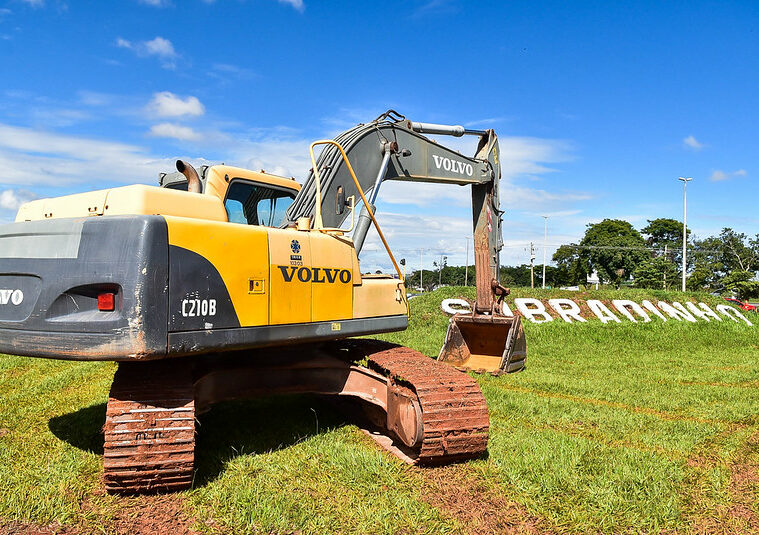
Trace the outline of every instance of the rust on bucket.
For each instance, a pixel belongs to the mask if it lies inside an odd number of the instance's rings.
[[[520,316],[508,317],[497,315],[473,314],[456,314],[451,318],[443,347],[437,359],[453,366],[479,372],[502,373],[516,372],[524,368],[526,356],[526,342]]]

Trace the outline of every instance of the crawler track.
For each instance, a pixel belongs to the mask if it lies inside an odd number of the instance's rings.
[[[488,439],[489,419],[486,401],[477,383],[469,376],[447,365],[437,362],[410,348],[372,340],[351,340],[343,343],[349,344],[354,355],[366,355],[370,367],[387,376],[391,385],[398,385],[411,389],[417,396],[421,406],[424,435],[418,451],[408,452],[411,461],[418,464],[440,464],[478,457],[486,451]]]
[[[282,352],[254,355],[226,364],[199,365],[196,361],[172,360],[120,363],[110,392],[104,429],[104,478],[106,490],[111,493],[136,494],[182,490],[191,486],[193,478],[196,398],[203,407],[218,400],[243,398],[280,393],[306,392],[356,396],[365,400],[372,399],[394,415],[379,419],[380,433],[373,435],[379,444],[405,460],[417,464],[440,464],[480,456],[487,448],[489,421],[486,403],[478,385],[471,377],[409,348],[374,340],[347,340],[325,344],[310,355],[299,352],[287,354]],[[401,428],[414,438],[405,444],[387,428],[397,430],[399,414],[388,409],[379,398],[389,400],[392,395],[412,400],[415,424]],[[368,364],[367,374],[358,374],[369,382],[349,383],[349,377],[356,377],[357,363]],[[274,366],[263,357],[274,358]],[[343,392],[343,384],[350,386]]]
[[[104,480],[107,491],[122,494],[153,493],[185,489],[192,484],[195,440],[195,414],[190,366],[173,361],[120,363],[110,392],[104,429]]]

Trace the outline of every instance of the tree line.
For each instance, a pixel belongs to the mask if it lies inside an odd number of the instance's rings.
[[[556,265],[546,267],[546,285],[551,287],[587,285],[587,276],[596,273],[602,284],[615,287],[628,286],[642,288],[671,290],[681,288],[683,228],[682,223],[674,219],[659,218],[651,220],[639,231],[625,220],[609,219],[588,225],[583,238],[577,243],[565,244],[558,248],[552,258]],[[733,295],[741,299],[759,298],[759,234],[752,237],[725,227],[718,235],[702,239],[692,238],[688,230],[686,265],[686,286],[687,290]],[[465,285],[466,266],[448,266],[445,259],[440,263],[434,263],[435,270],[424,270],[422,276],[424,288],[428,290],[438,285]],[[502,266],[500,270],[501,282],[507,286],[531,286],[530,265],[524,264],[519,266]],[[407,277],[408,287],[419,287],[421,273],[417,270]],[[542,286],[542,265],[535,267],[535,287]],[[467,283],[474,286],[474,267],[469,265]]]

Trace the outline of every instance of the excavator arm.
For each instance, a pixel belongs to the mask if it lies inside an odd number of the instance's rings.
[[[343,199],[360,196],[351,172],[343,157],[343,150],[368,201],[363,205],[352,238],[359,256],[372,220],[368,211],[375,212],[375,203],[383,183],[388,180],[439,183],[471,187],[476,283],[476,300],[471,314],[453,316],[440,358],[463,368],[492,371],[515,371],[523,367],[526,351],[520,319],[503,315],[501,303],[508,291],[499,284],[499,256],[502,245],[501,220],[502,212],[499,207],[500,158],[497,136],[493,130],[471,130],[463,127],[414,122],[391,110],[369,123],[359,125],[337,136],[320,154],[303,187],[288,211],[288,220],[292,222],[308,216],[314,222],[318,216],[324,226],[336,228],[343,224],[348,214],[343,205]],[[429,138],[423,134],[456,136],[473,135],[478,137],[476,155],[468,157]],[[316,176],[320,179],[320,195],[317,195]],[[316,207],[319,197],[322,202],[318,213]]]

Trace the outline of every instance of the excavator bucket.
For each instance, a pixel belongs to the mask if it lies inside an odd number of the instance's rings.
[[[524,368],[526,356],[526,342],[520,316],[509,317],[488,315],[457,314],[451,317],[443,348],[437,359],[453,366],[479,372],[508,373],[519,371]]]

